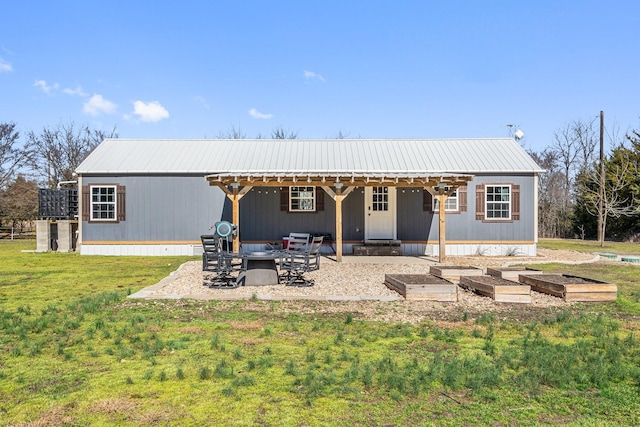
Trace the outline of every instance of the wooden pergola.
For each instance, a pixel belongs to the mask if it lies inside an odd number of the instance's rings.
[[[443,262],[446,258],[445,247],[445,201],[458,188],[466,185],[472,179],[472,175],[447,173],[437,174],[415,173],[392,174],[378,173],[314,173],[310,172],[290,173],[279,173],[271,171],[259,172],[228,172],[211,174],[205,177],[210,185],[219,187],[232,202],[232,220],[233,224],[239,224],[239,200],[254,187],[314,186],[322,188],[335,202],[335,215],[336,221],[335,228],[336,258],[337,262],[342,262],[342,202],[357,187],[377,186],[422,188],[439,200],[439,261]],[[237,236],[233,243],[233,250],[238,252],[240,243]]]

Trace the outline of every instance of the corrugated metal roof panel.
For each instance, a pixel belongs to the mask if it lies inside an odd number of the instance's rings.
[[[108,139],[102,142],[77,169],[78,174],[177,173],[209,174],[223,172],[251,173],[256,172],[350,172],[420,173],[431,172],[469,173],[512,172],[544,172],[516,141],[510,138],[490,139],[395,140],[365,140],[359,139],[311,140],[144,140]]]

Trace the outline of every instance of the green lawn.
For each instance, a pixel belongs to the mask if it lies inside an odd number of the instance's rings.
[[[632,266],[612,267],[599,264],[576,267],[582,275],[593,275],[605,280],[616,280],[621,292],[617,303],[574,305],[568,310],[527,308],[535,315],[523,323],[516,305],[511,315],[470,317],[462,311],[456,321],[440,321],[436,315],[417,325],[367,321],[356,312],[322,313],[324,303],[298,302],[301,314],[285,312],[284,303],[260,301],[219,302],[126,300],[126,295],[161,279],[188,258],[142,257],[81,257],[76,254],[39,254],[20,251],[34,248],[34,242],[0,242],[0,425],[257,425],[261,426],[300,425],[565,425],[588,426],[640,425],[640,343],[637,339],[640,289]],[[389,303],[388,310],[399,310],[402,303]],[[568,267],[553,265],[542,268],[553,270]]]
[[[542,248],[572,250],[590,253],[615,253],[619,255],[640,255],[640,243],[629,243],[605,241],[605,245],[601,247],[598,241],[590,240],[566,239],[540,239],[538,246]]]

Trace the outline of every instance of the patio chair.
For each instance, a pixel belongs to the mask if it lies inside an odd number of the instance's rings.
[[[309,233],[299,233],[293,232],[289,234],[288,241],[288,247],[284,250],[290,250],[294,251],[302,249],[306,249],[306,245],[309,243],[311,236]]]
[[[242,255],[234,253],[228,250],[231,246],[231,241],[234,235],[233,233],[237,228],[232,224],[220,222],[216,224],[216,233],[212,235],[202,235],[201,240],[203,248],[202,263],[202,270],[216,273],[212,276],[209,276],[210,282],[204,284],[210,287],[235,287],[239,286],[233,273],[240,271],[242,268]],[[218,233],[218,230],[222,231],[222,235]]]
[[[301,235],[297,236],[292,233],[290,233],[288,249],[284,251],[280,259],[280,263],[281,281],[285,282],[288,286],[313,286],[314,282],[304,277],[305,273],[312,271],[310,265],[312,243],[309,243],[309,235]],[[314,254],[314,264],[317,265],[317,261]],[[319,245],[317,250],[319,254]]]
[[[314,236],[310,244],[309,255],[309,271],[314,271],[320,269],[320,252],[324,238],[324,236]]]

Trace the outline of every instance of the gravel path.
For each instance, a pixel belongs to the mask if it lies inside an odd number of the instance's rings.
[[[158,283],[130,296],[130,298],[170,299],[223,300],[250,299],[265,300],[277,300],[344,301],[379,301],[383,302],[400,301],[406,304],[428,305],[433,304],[435,308],[445,305],[454,310],[479,309],[502,304],[459,288],[458,303],[435,303],[415,301],[406,302],[402,296],[386,287],[384,283],[385,274],[425,274],[429,272],[429,266],[437,263],[432,259],[425,257],[358,257],[346,256],[341,264],[336,262],[330,258],[322,258],[320,270],[307,274],[308,278],[314,279],[315,285],[311,287],[271,286],[244,286],[234,289],[214,289],[204,286],[208,273],[201,271],[201,261],[193,261],[185,263],[169,276]],[[537,257],[449,257],[446,264],[478,267],[505,266],[516,264],[554,262],[579,263],[597,261],[597,256],[577,252],[539,249]],[[562,306],[567,304],[560,299],[533,291],[531,307]]]

